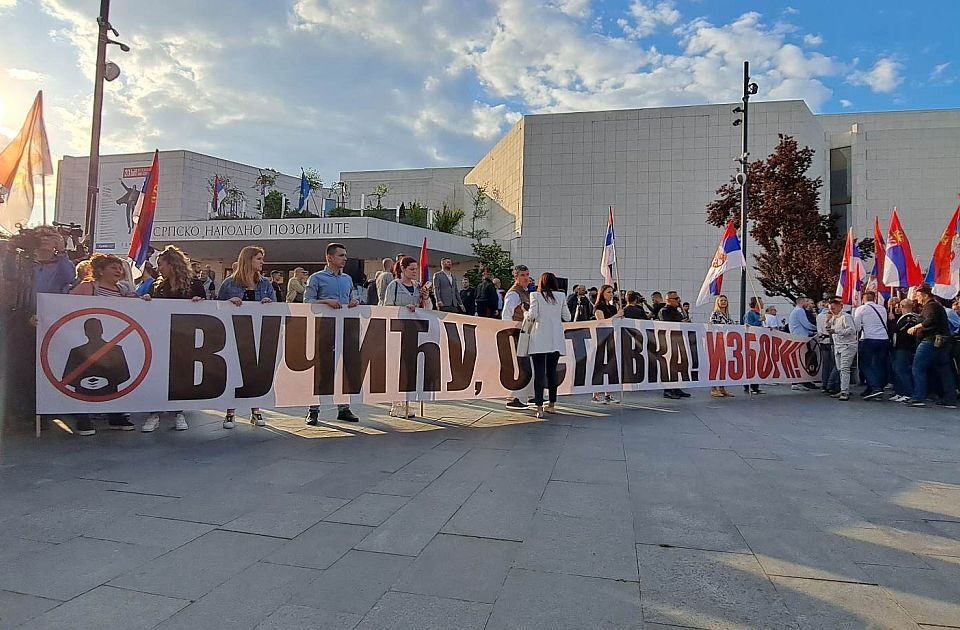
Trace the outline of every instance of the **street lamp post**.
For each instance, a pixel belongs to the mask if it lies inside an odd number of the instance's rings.
[[[736,180],[741,187],[740,214],[740,240],[745,264],[741,271],[740,302],[740,322],[745,324],[745,317],[747,309],[747,268],[746,263],[748,230],[747,225],[748,199],[748,166],[749,162],[748,143],[748,125],[749,97],[758,93],[758,84],[750,82],[749,67],[749,61],[744,61],[743,72],[743,82],[742,105],[734,109],[733,113],[742,115],[741,119],[736,119],[731,123],[735,126],[741,126],[741,154],[737,160],[740,165]]]
[[[106,63],[106,49],[108,44],[118,45],[122,51],[129,52],[130,46],[108,38],[108,32],[112,32],[116,37],[120,35],[109,22],[110,0],[101,0],[100,13],[97,19],[98,27],[98,40],[94,86],[94,94],[91,139],[88,167],[88,185],[86,203],[85,222],[90,245],[88,252],[93,253],[96,247],[96,210],[98,194],[99,160],[104,81],[116,79],[120,71],[115,65]]]

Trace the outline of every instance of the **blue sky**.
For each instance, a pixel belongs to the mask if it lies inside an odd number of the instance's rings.
[[[957,107],[960,86],[960,60],[955,43],[960,3],[952,1],[870,3],[814,0],[786,2],[596,0],[114,0],[111,21],[134,51],[126,55],[113,48],[110,57],[122,67],[122,77],[106,87],[103,153],[184,148],[294,174],[301,166],[318,168],[328,183],[342,170],[465,165],[475,163],[522,114],[731,101],[739,97],[742,60],[750,59],[762,99],[804,98],[816,113]],[[17,131],[37,89],[44,89],[47,125],[54,155],[85,155],[88,150],[95,34],[96,0],[0,0],[0,86],[0,144]]]

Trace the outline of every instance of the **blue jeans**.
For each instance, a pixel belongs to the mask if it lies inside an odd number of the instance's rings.
[[[918,345],[914,359],[912,371],[914,383],[914,400],[925,401],[928,393],[928,378],[932,373],[942,386],[942,401],[953,405],[956,401],[956,391],[949,363],[949,347],[934,348],[933,339],[921,341]]]
[[[887,383],[887,376],[886,372],[890,342],[885,339],[862,339],[860,347],[860,366],[865,378],[867,388],[872,391],[882,391]]]
[[[821,368],[821,373],[822,389],[829,391],[839,391],[839,373],[836,368],[833,345],[831,344],[820,344]]]
[[[899,348],[894,350],[893,355],[893,380],[895,392],[897,395],[913,397],[914,391],[912,371],[912,366],[914,359],[914,353],[912,350]]]

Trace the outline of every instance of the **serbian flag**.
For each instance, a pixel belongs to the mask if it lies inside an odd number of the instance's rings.
[[[152,166],[144,181],[133,215],[135,226],[128,255],[136,269],[141,270],[149,257],[150,243],[156,207],[160,174],[159,163],[159,152],[155,151]]]
[[[889,299],[891,294],[889,289],[885,284],[883,279],[886,245],[880,230],[879,217],[875,217],[874,232],[874,265],[871,276],[871,284],[875,284],[875,289],[884,302]]]
[[[951,300],[960,292],[960,236],[957,235],[960,231],[960,204],[941,236],[940,240],[936,246],[926,278],[926,283],[930,285],[934,294],[944,299]]]
[[[704,281],[697,299],[697,306],[701,305],[708,301],[710,297],[720,296],[724,272],[730,270],[745,267],[745,261],[740,241],[732,220],[727,225]]]
[[[860,293],[863,287],[865,276],[865,270],[858,246],[853,237],[853,229],[849,228],[843,256],[839,280],[835,293],[842,299],[844,304],[851,305],[860,305]]]
[[[423,285],[430,280],[430,274],[428,262],[427,239],[425,236],[421,249],[419,262],[420,268],[420,283]]]
[[[913,255],[910,244],[900,222],[896,207],[892,213],[884,255],[884,263],[882,267],[882,282],[888,287],[912,287],[918,285],[922,279],[922,272]]]
[[[614,286],[614,266],[616,263],[616,257],[614,227],[614,220],[611,206],[609,209],[608,222],[602,255],[600,263],[600,273],[606,285]]]
[[[221,204],[224,200],[226,196],[226,182],[217,175],[215,175],[213,187],[212,208],[214,213],[218,213]]]

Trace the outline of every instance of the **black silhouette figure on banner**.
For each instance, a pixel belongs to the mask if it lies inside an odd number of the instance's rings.
[[[133,214],[141,192],[135,183],[132,187],[127,187],[121,178],[120,183],[127,192],[116,200],[117,205],[126,205],[126,219],[128,227],[128,233],[132,233],[134,225],[133,222]]]
[[[90,396],[104,396],[118,392],[120,385],[130,379],[129,369],[123,349],[117,344],[87,366],[88,360],[108,343],[103,339],[103,324],[98,318],[91,318],[84,321],[84,332],[88,340],[85,344],[71,349],[63,372],[64,385],[71,387],[79,394]]]

